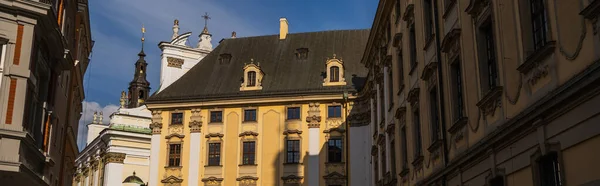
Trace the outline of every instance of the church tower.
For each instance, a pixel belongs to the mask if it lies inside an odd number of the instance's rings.
[[[146,28],[142,27],[142,39],[141,37],[142,44],[142,48],[139,54],[138,53],[139,58],[135,64],[135,71],[133,80],[129,84],[129,95],[128,108],[136,108],[144,104],[144,102],[148,97],[150,89],[150,83],[147,81],[146,76],[147,64],[144,58],[145,58],[146,54],[144,52],[143,47],[145,39],[144,38],[145,29]]]

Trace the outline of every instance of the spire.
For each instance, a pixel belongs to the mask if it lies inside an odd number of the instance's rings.
[[[204,13],[206,14],[201,17],[205,20],[205,25],[203,30],[199,37],[197,48],[204,50],[212,51],[212,43],[211,45],[212,36],[209,32],[207,27],[207,23],[210,18],[211,20],[211,17],[209,17],[208,13]]]
[[[145,28],[142,24],[142,39],[141,37],[142,47],[140,53],[138,54],[139,58],[135,64],[135,70],[133,80],[129,84],[129,96],[130,96],[128,101],[126,101],[128,104],[127,108],[134,108],[138,107],[142,105],[144,101],[148,96],[150,88],[149,83],[146,78],[146,70],[147,64],[144,58],[146,56],[143,50],[143,47],[145,39],[144,36],[145,32]],[[121,104],[126,103],[122,101]]]
[[[179,20],[177,19],[174,20],[173,31],[172,40],[179,36],[178,32],[179,30]]]
[[[143,57],[145,57],[146,56],[144,52],[144,48],[145,36],[145,28],[143,24],[142,23],[141,33],[142,31],[141,44],[141,50],[139,54],[138,55],[138,56]]]
[[[207,27],[207,23],[209,19],[211,19],[211,17],[209,17],[208,13],[206,12],[204,13],[206,14],[201,17],[205,20],[205,23],[204,28],[201,34],[210,34]]]

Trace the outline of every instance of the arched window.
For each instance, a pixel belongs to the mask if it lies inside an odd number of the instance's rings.
[[[139,99],[144,99],[144,92],[145,91],[141,90],[139,92]]]
[[[254,71],[250,71],[249,73],[248,71],[247,80],[247,85],[248,87],[252,87],[256,85],[256,72]]]
[[[330,68],[330,82],[339,82],[339,67],[335,66],[334,66]]]

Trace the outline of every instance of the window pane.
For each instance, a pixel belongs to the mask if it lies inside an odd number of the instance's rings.
[[[171,120],[171,124],[183,124],[183,113],[172,113]]]
[[[246,109],[248,110],[244,110],[244,121],[256,121],[256,110],[254,109]]]
[[[334,66],[330,68],[330,82],[338,82],[339,80],[339,67],[335,66]]]
[[[213,122],[222,122],[222,111],[211,111],[210,121]]]
[[[287,163],[299,163],[300,155],[300,151],[299,140],[287,140],[286,144],[287,146],[287,151],[286,155]]]
[[[341,162],[342,160],[342,140],[340,139],[329,139],[328,144],[328,162]]]
[[[329,106],[328,109],[328,117],[330,118],[337,117],[341,117],[341,106],[337,105],[339,106]]]
[[[220,143],[209,143],[209,165],[212,166],[220,165]]]
[[[287,108],[287,118],[288,120],[293,119],[300,119],[300,108],[298,107],[291,107]]]
[[[248,80],[247,85],[247,86],[251,87],[249,86],[255,86],[256,84],[256,72],[252,71],[251,71],[247,73],[249,74],[248,75],[247,80]]]

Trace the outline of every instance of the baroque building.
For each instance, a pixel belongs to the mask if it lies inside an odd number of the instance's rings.
[[[0,0],[0,150],[0,183],[8,185],[71,185],[72,177],[74,173],[74,161],[79,151],[76,144],[78,125],[82,109],[81,103],[84,98],[83,78],[89,64],[89,57],[93,44],[91,37],[88,0]]]
[[[144,104],[150,90],[150,83],[146,80],[147,64],[143,48],[145,39],[142,35],[142,48],[138,55],[139,59],[135,62],[134,75],[132,80],[129,84],[129,95],[122,91],[120,101],[120,107],[116,112],[111,114],[109,124],[103,124],[103,113],[94,113],[94,117],[92,123],[88,124],[88,135],[86,146],[81,152],[76,160],[77,172],[73,176],[74,186],[134,185],[146,185],[149,179],[150,150],[150,141],[151,129],[149,128],[151,121],[151,113]],[[145,28],[142,28],[142,34],[145,33]]]
[[[516,185],[600,185],[600,176],[595,173],[600,164],[598,147],[600,143],[598,120],[600,97],[600,39],[598,22],[600,7],[600,0],[565,1],[535,0],[380,0],[362,62],[371,72],[361,95],[371,103],[372,146],[371,150],[373,185],[489,185],[493,186]]]
[[[254,37],[234,37],[222,40],[215,49],[172,84],[150,97],[146,103],[152,114],[152,131],[149,185],[189,186],[198,185],[239,185],[243,186],[258,185],[308,185],[312,186],[367,185],[370,178],[364,172],[368,167],[369,153],[362,150],[369,142],[368,120],[361,119],[360,114],[366,118],[367,108],[357,97],[367,75],[366,69],[359,63],[368,37],[369,30],[345,30],[302,33],[288,33],[289,26],[286,18],[280,18],[280,34]],[[349,147],[355,140],[357,144],[364,144],[359,148]]]

